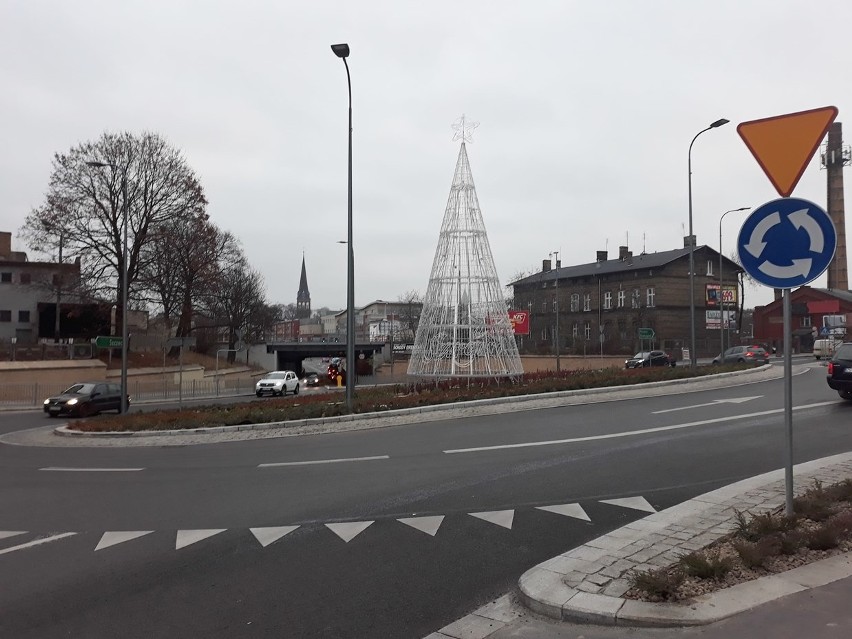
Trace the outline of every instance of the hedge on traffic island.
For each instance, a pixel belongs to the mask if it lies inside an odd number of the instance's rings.
[[[514,379],[500,378],[485,378],[477,379],[455,378],[371,387],[359,387],[354,398],[354,413],[367,413],[483,399],[618,386],[703,376],[738,369],[740,364],[720,367],[674,367],[629,369],[574,370],[526,373]],[[73,430],[92,432],[156,431],[256,424],[348,415],[343,397],[338,390],[325,393],[302,393],[297,396],[223,405],[197,406],[191,408],[162,410],[73,421],[67,426]]]

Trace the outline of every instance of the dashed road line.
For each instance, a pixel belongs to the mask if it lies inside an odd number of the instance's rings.
[[[264,463],[258,465],[258,468],[282,467],[291,466],[299,466],[321,464],[327,464],[351,462],[381,460],[390,459],[389,455],[382,455],[378,456],[373,456],[331,459],[284,462]]]
[[[137,472],[145,470],[144,468],[94,468],[72,467],[47,467],[38,469],[41,471],[56,472]]]

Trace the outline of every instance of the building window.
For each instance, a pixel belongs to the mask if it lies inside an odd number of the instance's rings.
[[[18,322],[23,323],[30,323],[30,310],[20,310],[18,313]]]
[[[547,311],[547,301],[545,300],[543,300],[541,306],[541,311],[542,313],[546,313]]]
[[[571,312],[579,312],[579,293],[572,293],[570,300],[570,308]]]
[[[589,311],[591,310],[590,301],[591,296],[590,293],[584,293],[583,298],[583,310],[585,311]]]
[[[634,289],[632,293],[631,303],[631,307],[634,309],[640,308],[641,304],[640,289]]]
[[[576,322],[573,324],[572,337],[576,339],[579,335],[579,326]]]
[[[646,291],[646,303],[647,307],[655,307],[655,287],[648,287]]]
[[[31,274],[29,273],[21,273],[20,276],[20,283],[23,285],[27,285],[31,284]]]
[[[707,264],[707,270],[706,274],[709,278],[710,277],[714,275],[713,268],[713,261],[708,259]]]
[[[626,295],[624,290],[620,290],[618,291],[617,302],[618,308],[623,308],[625,305],[625,299]]]
[[[618,319],[618,329],[621,341],[623,341],[627,339],[626,323],[624,319]]]
[[[541,337],[542,341],[548,341],[548,331],[547,327],[542,329]]]
[[[4,272],[0,273],[0,282],[5,283],[11,283],[12,279],[12,273],[10,272]]]
[[[801,322],[800,326],[804,328],[807,328],[812,326],[811,317],[809,316],[802,316],[801,318]]]
[[[591,324],[587,321],[584,326],[584,335],[586,340],[589,340],[591,337]]]
[[[557,312],[558,311],[557,302],[557,297],[554,295],[552,298],[552,308],[553,312]]]
[[[11,318],[12,314],[10,310],[0,310],[0,322],[11,322]]]
[[[612,307],[612,292],[608,291],[604,293],[604,301],[603,308],[606,309],[611,309]]]

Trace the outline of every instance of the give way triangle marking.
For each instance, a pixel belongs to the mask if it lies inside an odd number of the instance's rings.
[[[324,525],[327,527],[345,542],[347,543],[353,539],[373,523],[373,521],[364,521],[360,522],[350,522],[327,524]]]
[[[406,518],[400,518],[398,521],[409,526],[434,537],[436,534],[444,518],[443,514],[438,516],[426,516]]]
[[[468,513],[472,516],[511,530],[513,522],[514,510],[504,510],[500,511],[492,511],[473,513]]]
[[[152,533],[154,531],[106,531],[102,536],[94,551],[96,551],[144,536]]]
[[[643,497],[638,496],[636,497],[623,498],[607,500],[600,500],[602,503],[639,510],[645,512],[654,513],[658,511]]]
[[[591,521],[590,518],[582,507],[576,503],[572,503],[570,504],[535,507],[538,509],[586,521]]]
[[[227,529],[191,529],[189,530],[178,530],[177,532],[175,549],[178,550],[185,547],[218,534],[225,531]]]
[[[838,114],[838,109],[834,105],[815,109],[744,122],[737,126],[737,131],[779,194],[783,197],[790,196],[823,138]]]
[[[23,534],[27,531],[0,531],[0,539],[2,539],[19,535]]]
[[[298,526],[282,526],[280,527],[260,527],[250,528],[250,531],[264,548],[300,527]]]

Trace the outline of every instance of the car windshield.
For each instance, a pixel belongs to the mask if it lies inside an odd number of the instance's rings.
[[[267,375],[265,379],[283,379],[287,376],[285,372],[274,372]]]
[[[840,345],[835,352],[834,359],[852,360],[852,343]]]
[[[645,352],[639,352],[634,355],[632,359],[643,359],[649,356],[649,353]]]
[[[94,384],[86,383],[80,384],[75,384],[63,391],[63,394],[90,394],[94,388]]]

